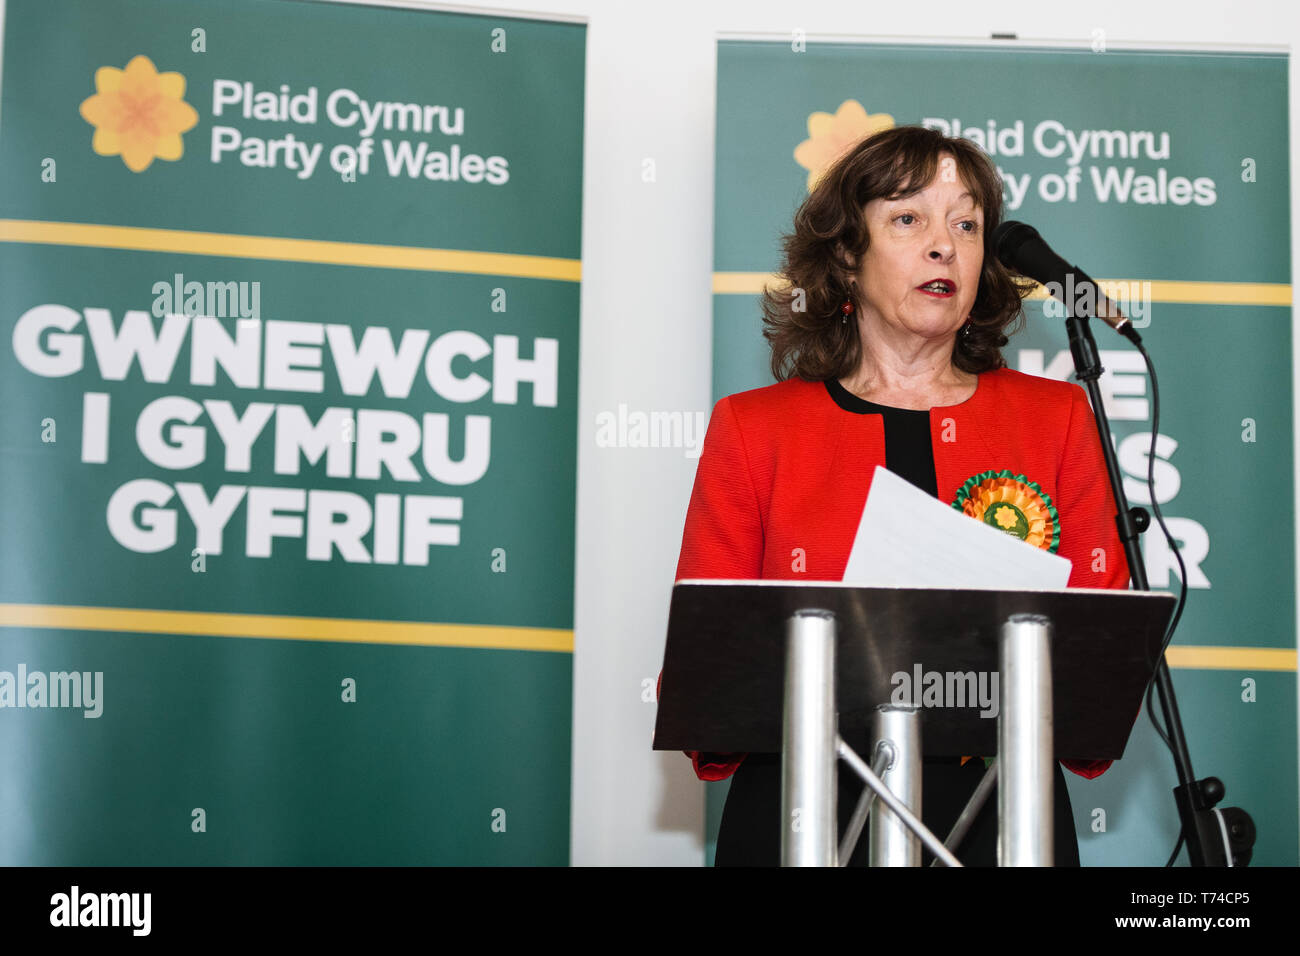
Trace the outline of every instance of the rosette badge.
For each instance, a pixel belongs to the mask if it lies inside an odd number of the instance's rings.
[[[971,477],[960,488],[952,504],[956,510],[1021,539],[1031,545],[1056,554],[1059,543],[1059,517],[1050,497],[1024,475],[1017,475],[1008,470],[984,472]]]

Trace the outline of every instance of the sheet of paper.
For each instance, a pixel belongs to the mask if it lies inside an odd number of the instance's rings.
[[[881,466],[877,467],[843,579],[848,584],[877,587],[930,587],[1025,590],[1066,588],[1072,565],[1070,560],[1026,543],[949,507]]]

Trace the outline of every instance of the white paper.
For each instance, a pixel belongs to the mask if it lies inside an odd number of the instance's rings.
[[[1065,589],[1071,570],[1071,561],[1024,542],[972,518],[943,503],[883,467],[877,465],[843,581],[857,586],[1029,590]]]

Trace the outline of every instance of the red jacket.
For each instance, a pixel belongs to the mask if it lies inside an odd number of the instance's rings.
[[[885,464],[883,416],[849,411],[836,404],[824,383],[792,379],[722,398],[713,409],[687,512],[676,579],[791,579],[841,581],[855,537],[875,466]],[[932,408],[930,421],[939,499],[950,504],[968,480],[985,472],[1007,471],[1036,485],[1057,510],[1059,534],[1057,553],[1073,561],[1068,587],[1127,589],[1129,572],[1114,523],[1115,509],[1092,413],[1081,386],[1003,369],[979,375],[976,393],[962,404]],[[745,755],[701,755],[690,752],[699,779],[723,780],[738,768]],[[1102,774],[1112,761],[1062,761],[1071,771],[1089,778]]]

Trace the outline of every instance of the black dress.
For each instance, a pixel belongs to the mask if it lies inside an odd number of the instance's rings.
[[[749,754],[732,777],[718,835],[715,866],[777,866],[780,861],[780,754]],[[856,397],[833,379],[825,384],[833,399],[843,409],[860,414],[883,414],[887,468],[933,496],[938,495],[928,411],[907,410],[878,405]],[[943,841],[981,779],[986,768],[978,756],[961,765],[960,757],[928,758],[923,760],[922,821]],[[996,866],[997,830],[997,792],[995,787],[955,855],[967,866]],[[1068,792],[1059,762],[1054,769],[1055,865],[1079,866],[1078,844]],[[864,786],[857,775],[841,764],[838,774],[838,823],[841,837]],[[868,836],[865,828],[848,865],[865,866],[868,861]],[[922,864],[928,866],[934,857],[923,847]]]

